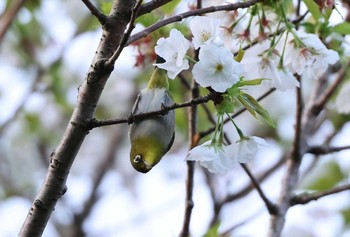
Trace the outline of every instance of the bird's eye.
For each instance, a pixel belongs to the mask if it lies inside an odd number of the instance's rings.
[[[139,163],[142,159],[141,155],[137,155],[133,158],[135,159],[133,160],[135,163]]]

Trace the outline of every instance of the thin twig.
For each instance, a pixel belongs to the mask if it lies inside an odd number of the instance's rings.
[[[193,197],[194,176],[195,166],[195,161],[187,161],[187,169],[186,192],[186,203],[185,207],[184,218],[181,232],[179,237],[186,237],[190,236],[190,224],[192,212],[194,206]],[[197,121],[198,109],[197,105],[192,105],[189,109],[189,117],[188,121],[189,129],[189,133],[188,135],[190,139],[190,149],[198,145],[199,140],[197,134]],[[191,96],[192,100],[200,98],[199,96],[200,94],[199,87],[195,80],[192,80],[191,91]],[[197,0],[197,8],[201,8],[201,0]],[[198,60],[199,53],[197,49],[195,52],[195,59]],[[212,93],[209,95],[214,95]]]
[[[350,184],[346,184],[346,185],[335,187],[331,189],[324,191],[317,192],[311,193],[304,193],[296,195],[290,200],[291,205],[305,204],[311,202],[309,201],[314,201],[326,196],[341,192],[343,191],[350,190]]]
[[[314,147],[316,146],[310,146],[306,152],[306,153],[310,153],[315,155],[312,161],[304,171],[303,170],[303,176],[302,176],[299,179],[300,181],[304,179],[304,176],[306,176],[315,168],[317,164],[320,160],[318,159],[321,154],[322,156],[322,151],[327,145],[325,144],[330,144],[333,139],[339,132],[343,126],[339,126],[333,130],[331,134],[327,135],[323,142],[324,145],[323,146],[321,151],[318,151],[319,149],[317,145],[315,149]],[[327,148],[331,151],[334,150],[332,149],[337,150],[336,147],[332,148],[333,147],[329,147]],[[311,151],[313,150],[316,149],[316,151],[315,152]],[[340,147],[338,147],[338,150],[341,150]],[[325,153],[323,154],[327,154],[329,153]],[[338,151],[333,151],[336,152]]]
[[[299,173],[299,169],[301,161],[302,154],[300,152],[300,147],[304,145],[306,137],[301,135],[302,127],[303,108],[302,95],[302,87],[296,89],[296,112],[295,119],[296,117],[295,131],[292,150],[287,160],[287,167],[284,178],[282,182],[282,186],[280,194],[279,199],[276,205],[277,209],[277,212],[271,215],[270,227],[269,232],[267,236],[272,237],[280,237],[283,227],[285,223],[285,217],[288,210],[290,206],[290,200],[295,187],[298,181]]]
[[[192,16],[200,15],[217,11],[225,11],[236,10],[240,8],[247,8],[263,0],[257,0],[255,1],[250,1],[243,3],[238,3],[216,6],[212,6],[205,8],[194,10],[189,11],[160,21],[152,25],[138,33],[131,36],[126,44],[128,45],[142,38],[148,36],[152,32],[168,24],[176,22]],[[155,0],[149,3],[155,4],[153,6],[151,5],[148,10],[148,7],[143,10],[143,6],[147,7],[146,4],[142,5],[137,16],[147,13],[160,6],[162,2],[166,2],[170,0]],[[294,24],[298,24],[309,12],[307,11],[303,14],[290,22]],[[245,47],[248,48],[255,44],[260,42],[257,40]]]
[[[155,0],[148,2],[142,5],[137,13],[137,17],[151,12],[159,7],[160,7],[172,1],[173,0]]]
[[[29,100],[29,98],[36,89],[38,83],[41,79],[44,72],[42,69],[39,69],[37,73],[36,79],[35,79],[30,88],[23,97],[21,102],[17,107],[9,118],[0,125],[0,135],[4,132],[7,127],[13,122],[20,113],[28,100]]]
[[[108,170],[112,169],[113,165],[114,159],[122,141],[121,137],[124,132],[120,131],[113,133],[112,137],[108,140],[110,141],[105,155],[99,159],[99,162],[95,168],[91,191],[89,196],[83,204],[82,210],[74,215],[74,219],[73,234],[70,236],[85,236],[86,234],[83,227],[84,222],[88,217],[93,209],[94,205],[99,200],[100,196],[98,190],[103,179],[108,172]]]
[[[103,120],[101,121],[94,119],[87,124],[88,129],[105,126],[114,125],[123,123],[127,123],[130,124],[138,120],[144,119],[160,115],[165,115],[168,111],[180,108],[188,107],[193,106],[200,104],[205,103],[212,99],[212,94],[208,94],[208,95],[192,99],[191,101],[185,102],[180,104],[174,103],[173,105],[169,106],[164,106],[159,110],[148,112],[147,113],[133,114],[129,116],[126,118],[117,119]]]
[[[258,193],[264,202],[270,214],[276,214],[277,210],[275,205],[269,200],[264,192],[261,187],[258,180],[257,180],[250,170],[247,164],[241,163],[241,165],[244,170],[250,179],[253,185],[256,189]],[[232,144],[232,143],[226,133],[224,133],[224,136],[225,140],[228,144]]]
[[[295,19],[291,21],[290,22],[295,25],[298,25],[306,16],[309,12],[310,11],[306,11],[303,15],[299,16]],[[275,32],[271,33],[267,35],[267,38],[271,38],[281,34],[286,31],[286,27],[281,27],[283,28],[278,29],[277,33]],[[241,48],[244,50],[244,51],[248,49],[257,44],[259,44],[262,42],[258,39],[255,39],[255,40],[251,42],[247,45]]]
[[[205,131],[200,132],[199,134],[200,138],[202,138],[210,134],[215,131],[215,124],[214,126]],[[258,97],[257,101],[260,101],[267,97],[273,92],[277,89],[273,88],[266,92],[262,95],[259,97]],[[232,119],[237,117],[241,114],[247,110],[245,107],[239,110],[231,116]],[[231,121],[230,118],[226,118],[228,119],[225,119],[224,123],[230,122]]]
[[[194,206],[193,199],[194,172],[195,165],[195,161],[187,161],[187,168],[186,191],[186,203],[184,217],[183,225],[181,230],[180,237],[187,237],[191,235],[189,230],[192,212]],[[189,130],[189,136],[191,140],[190,149],[196,146],[198,142],[195,138],[196,133],[197,117],[197,105],[193,105],[190,107]],[[192,92],[192,98],[197,99],[199,95],[198,85],[193,81]]]
[[[319,112],[323,109],[325,105],[329,100],[339,86],[344,80],[346,73],[347,70],[350,65],[350,60],[349,60],[346,66],[342,67],[337,78],[333,84],[324,92],[315,104],[314,106],[314,110],[315,112]]]
[[[94,57],[90,68],[85,79],[80,88],[76,104],[70,120],[60,141],[51,155],[51,161],[42,185],[35,198],[19,233],[18,236],[22,237],[27,236],[41,236],[54,209],[59,199],[67,191],[66,182],[73,162],[82,144],[86,137],[88,131],[83,125],[88,121],[92,119],[95,113],[97,105],[103,90],[112,70],[107,70],[101,66],[101,62],[105,62],[105,59],[110,57],[119,44],[123,33],[127,27],[127,22],[125,18],[129,19],[131,10],[134,4],[134,1],[123,0],[113,1],[112,9],[108,18],[118,23],[116,25],[105,27],[103,33],[97,52]]]
[[[304,106],[303,104],[302,93],[302,86],[300,86],[300,87],[296,89],[296,112],[295,131],[292,150],[290,158],[294,161],[299,163],[302,155],[300,154],[301,138],[302,119]],[[297,78],[301,85],[301,77],[297,74]]]
[[[350,145],[346,146],[334,147],[322,145],[320,146],[313,146],[308,148],[307,153],[310,153],[316,155],[322,155],[337,152],[342,151],[348,149],[350,149]]]
[[[128,40],[132,31],[135,27],[135,22],[137,15],[137,13],[141,5],[142,1],[143,0],[138,0],[136,4],[133,8],[131,14],[130,21],[127,29],[123,36],[121,41],[117,49],[109,59],[110,60],[106,61],[106,66],[108,67],[113,66],[115,62],[119,57],[124,48],[125,47]]]
[[[182,21],[184,19],[193,16],[201,15],[207,13],[222,11],[226,11],[235,10],[242,8],[248,8],[253,5],[261,1],[262,0],[250,0],[250,1],[224,5],[216,6],[212,6],[200,9],[193,10],[185,12],[181,14],[165,19],[154,24],[140,32],[135,34],[130,37],[127,43],[127,45],[128,45],[135,41],[148,35],[152,32],[162,27],[171,23]]]
[[[24,4],[26,0],[18,0],[11,6],[9,10],[8,10],[1,16],[0,33],[0,46],[1,44],[3,39],[7,31],[11,25],[11,24],[17,15],[17,14],[21,8]]]
[[[250,184],[244,187],[239,191],[229,195],[223,200],[223,203],[228,203],[243,197],[249,193],[250,191],[254,189],[254,186],[251,182]],[[257,179],[260,183],[266,179],[276,170],[282,166],[285,162],[286,158],[285,157],[281,157],[283,158],[277,159],[279,160],[265,171],[260,174],[259,174]]]
[[[183,85],[184,85],[186,89],[190,90],[191,89],[191,85],[190,84],[186,79],[182,72],[181,71],[178,75],[178,77]]]
[[[260,214],[265,210],[262,208],[256,211],[248,217],[236,224],[225,230],[221,233],[218,235],[221,237],[228,237],[232,236],[232,234],[231,232],[238,228],[255,219],[258,218],[259,214]]]
[[[216,124],[216,122],[207,104],[206,103],[202,103],[201,106],[204,110],[207,116],[209,121],[214,125]],[[180,80],[185,87],[185,88],[189,90],[191,87],[191,86],[188,82],[185,77],[181,72],[178,76]]]
[[[107,18],[107,16],[105,15],[95,7],[93,3],[89,0],[82,0],[82,1],[90,11],[92,15],[94,15],[103,26],[106,22]]]
[[[211,225],[215,224],[217,222],[218,216],[222,208],[225,204],[229,203],[244,197],[249,193],[255,188],[251,181],[250,183],[243,187],[238,191],[234,193],[228,195],[220,202],[215,203],[214,210],[214,215],[211,221]],[[286,158],[282,157],[275,163],[270,167],[266,170],[260,174],[257,175],[257,179],[259,183],[263,182],[264,181],[269,177],[279,168],[285,163],[285,159]]]
[[[241,164],[242,167],[245,171],[251,180],[259,195],[261,197],[265,204],[270,214],[276,214],[277,210],[276,206],[268,199],[261,187],[258,180],[257,180],[251,172],[247,164]]]

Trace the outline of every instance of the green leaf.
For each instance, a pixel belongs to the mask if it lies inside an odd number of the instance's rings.
[[[33,133],[35,133],[40,130],[41,126],[40,122],[40,118],[39,118],[38,114],[30,113],[26,113],[24,117],[27,124],[26,128],[28,132]]]
[[[350,34],[350,23],[348,22],[344,22],[339,24],[338,24],[333,27],[333,31],[337,33],[339,33],[343,35],[345,35]]]
[[[260,115],[264,122],[265,122],[272,127],[275,127],[275,124],[270,117],[267,111],[259,104],[257,100],[248,94],[241,92],[240,94],[236,96],[237,98],[242,104],[255,118],[259,119],[258,115],[256,114]]]
[[[330,116],[331,121],[335,129],[339,130],[340,129],[344,126],[344,124],[350,121],[350,114],[343,114],[335,113],[331,113]]]
[[[323,14],[324,17],[326,22],[328,22],[330,17],[331,17],[332,12],[333,14],[333,9],[329,8],[326,8]]]
[[[312,33],[316,32],[316,25],[310,22],[303,22],[301,25],[304,27],[307,33]]]
[[[250,102],[246,100],[245,97],[244,97],[241,95],[237,95],[236,97],[240,102],[248,111],[249,112],[256,118],[256,114],[254,108],[254,106],[249,103]]]
[[[320,35],[324,38],[325,38],[330,34],[332,33],[332,28],[330,28],[329,24],[326,22],[322,22],[324,23],[320,23],[318,26],[319,30],[318,31]]]
[[[259,85],[261,84],[263,80],[270,80],[266,78],[257,78],[259,79],[247,80],[242,80],[239,82],[239,86],[252,86]]]
[[[240,83],[236,83],[236,84],[231,87],[232,88],[227,89],[227,94],[232,96],[236,96],[236,95],[240,94],[240,89],[238,88],[238,84]]]
[[[348,207],[340,211],[343,217],[345,224],[347,227],[350,226],[350,208]]]
[[[35,11],[37,9],[41,6],[41,2],[43,1],[37,0],[34,0],[26,2],[25,7],[31,12]]]
[[[240,48],[237,54],[234,59],[236,60],[234,61],[240,62],[241,62],[241,61],[243,58],[245,52],[243,52],[245,51],[241,49],[243,48]]]
[[[219,237],[218,228],[219,230],[220,223],[216,223],[218,224],[213,225],[207,232],[203,237]]]
[[[181,1],[182,0],[172,0],[172,1],[162,6],[161,9],[165,14],[169,14],[173,12],[176,7]]]
[[[318,191],[322,191],[327,190],[334,187],[337,184],[344,179],[344,176],[338,163],[334,161],[329,161],[331,162],[323,163],[322,165],[318,166],[306,177],[304,181],[301,185],[301,187],[312,190]]]
[[[113,1],[102,1],[101,4],[100,10],[101,8],[102,13],[107,14],[109,13],[112,7]]]
[[[218,114],[222,115],[228,113],[233,113],[234,111],[234,104],[231,96],[227,94],[226,94],[222,95],[222,97],[223,99],[220,104],[216,105],[216,109]]]
[[[322,19],[322,14],[320,10],[318,5],[316,4],[314,0],[303,0],[307,7],[310,12],[315,20],[318,22],[321,17]]]
[[[145,27],[148,27],[156,22],[160,19],[159,15],[156,14],[151,12],[152,13],[146,14],[145,14],[141,16],[136,19],[136,23],[140,23],[141,24]]]

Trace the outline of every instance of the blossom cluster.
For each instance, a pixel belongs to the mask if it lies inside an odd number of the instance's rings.
[[[239,62],[236,61],[232,52],[224,45],[225,33],[221,30],[226,27],[221,26],[219,19],[202,16],[195,16],[191,21],[189,25],[193,36],[192,43],[184,37],[180,31],[172,29],[168,38],[163,38],[159,39],[155,48],[155,52],[160,56],[165,59],[165,63],[155,64],[161,68],[167,70],[168,75],[172,80],[183,70],[189,69],[189,63],[187,53],[192,44],[194,49],[199,50],[199,61],[195,63],[192,70],[193,76],[197,83],[203,87],[210,87],[218,92],[224,92],[240,80],[241,76],[246,80],[260,78],[265,78],[265,84],[282,91],[300,86],[294,75],[307,76],[311,78],[317,78],[324,73],[329,64],[333,64],[339,60],[338,53],[333,50],[327,49],[323,43],[316,35],[306,33],[300,30],[292,29],[283,33],[273,46],[268,40],[256,45],[245,51],[246,56]]]
[[[260,147],[267,145],[266,141],[261,138],[253,136],[249,138],[245,138],[234,143],[229,145],[217,144],[211,140],[206,142],[201,145],[194,148],[190,151],[186,159],[192,161],[199,161],[200,165],[208,169],[210,172],[222,174],[230,170],[234,167],[237,162],[242,163],[246,163],[254,158]]]
[[[223,31],[224,27],[218,19],[202,16],[196,16],[190,21],[189,26],[193,37],[191,43],[178,29],[171,29],[169,38],[160,38],[155,48],[156,54],[163,58],[165,62],[154,64],[160,68],[165,69],[169,78],[173,79],[182,71],[190,68],[190,63],[194,64],[192,68],[192,74],[194,79],[200,86],[211,89],[219,93],[230,94],[238,92],[236,97],[253,115],[257,113],[261,116],[271,125],[271,121],[266,110],[262,108],[254,98],[240,91],[239,87],[246,85],[258,85],[262,83],[282,91],[298,87],[299,82],[294,75],[306,76],[312,78],[318,78],[327,68],[329,64],[333,64],[339,60],[338,54],[334,51],[328,49],[316,35],[306,33],[300,30],[288,29],[273,40],[265,40],[244,51],[242,49],[236,58],[227,45],[227,37]],[[224,145],[222,141],[223,131],[218,131],[224,127],[222,117],[227,111],[218,111],[219,117],[217,127],[218,132],[214,135],[213,139],[192,149],[185,160],[198,161],[200,165],[215,173],[224,173],[232,168],[237,163],[245,163],[253,159],[260,147],[266,145],[265,139],[255,137],[245,137],[233,121],[232,121],[240,137],[238,141],[230,145]],[[187,54],[191,47],[198,51],[198,61],[190,58]],[[249,38],[249,31],[245,30],[245,38]]]

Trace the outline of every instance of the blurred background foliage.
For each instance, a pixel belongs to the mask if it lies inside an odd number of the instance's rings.
[[[0,220],[3,225],[0,229],[0,236],[12,236],[16,235],[45,176],[50,156],[62,135],[73,109],[80,85],[84,79],[98,44],[101,33],[101,27],[96,19],[80,1],[43,1],[8,0],[0,2],[1,23],[15,15],[14,19],[0,40]],[[188,118],[187,109],[176,110],[176,121],[177,127],[175,144],[168,156],[147,176],[135,172],[129,164],[128,124],[95,129],[89,134],[80,151],[74,164],[67,184],[68,192],[59,202],[44,236],[139,236],[147,230],[155,236],[175,236],[180,229],[184,207],[186,167],[184,160],[188,150]],[[212,207],[229,195],[239,194],[241,189],[251,183],[240,167],[225,176],[215,176],[198,167],[196,172],[195,203],[193,222],[193,236],[203,235],[209,230],[207,236],[216,236],[220,226],[220,232],[232,229],[233,235],[260,236],[255,230],[267,230],[268,215],[257,193],[252,189],[245,195],[232,199],[219,214]],[[96,118],[124,118],[130,113],[132,104],[139,90],[145,87],[152,71],[153,49],[157,39],[167,35],[174,26],[190,38],[190,32],[184,24],[174,24],[161,28],[149,36],[134,43],[125,49],[108,82],[97,109]],[[258,122],[246,113],[237,118],[237,123],[248,134],[267,138],[272,149],[264,149],[256,160],[250,164],[255,175],[266,174],[262,187],[271,199],[275,200],[278,196],[280,182],[284,171],[281,164],[268,173],[269,168],[278,163],[290,149],[292,141],[295,105],[293,92],[282,93],[277,92],[261,102],[277,124],[276,130]],[[302,207],[293,207],[288,216],[285,236],[293,236],[289,233],[302,233],[294,236],[350,236],[350,206],[348,191]],[[326,190],[343,183],[348,183],[350,167],[349,151],[329,155],[305,157],[301,172],[300,192]],[[329,42],[329,47],[336,49],[343,57],[348,57],[342,41],[350,32],[349,21],[329,26],[327,12],[326,17],[312,5],[312,1],[304,1],[309,7],[311,14],[303,24],[309,32],[319,32],[324,38],[337,33]],[[319,122],[320,130],[311,141],[316,144],[349,145],[349,115],[338,115],[330,108]],[[186,9],[191,2],[177,0],[137,19],[137,31],[181,10]],[[189,73],[184,73],[182,78],[170,82],[172,96],[178,104],[189,100],[188,86],[191,82]],[[198,118],[198,131],[205,131],[212,126],[206,111],[214,112],[211,101],[206,108],[200,107]],[[113,1],[97,0],[95,5],[105,13],[109,12]],[[220,225],[215,225],[210,229],[209,224],[215,218],[221,219]],[[228,125],[228,135],[235,139],[234,129]],[[324,214],[322,218],[315,219],[313,209]],[[257,97],[264,91],[252,91]],[[291,6],[292,1],[285,1],[287,6]],[[208,92],[203,89],[200,94],[204,95]],[[326,227],[333,231],[324,232]],[[305,95],[311,91],[308,86]],[[302,215],[303,221],[297,218]]]

